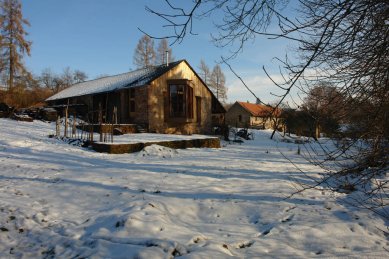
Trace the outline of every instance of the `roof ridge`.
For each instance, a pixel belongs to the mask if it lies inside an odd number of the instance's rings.
[[[271,107],[266,106],[266,105],[254,103],[245,102],[237,101],[237,103],[253,116],[258,116],[262,114],[260,113],[267,110],[265,109],[270,109]],[[257,108],[260,110],[253,110],[249,108]]]
[[[69,98],[69,96],[80,96],[93,93],[98,93],[108,91],[115,90],[119,88],[126,88],[140,85],[145,84],[157,76],[159,76],[173,68],[182,62],[187,60],[178,60],[167,65],[163,64],[156,66],[147,67],[128,72],[115,75],[107,76],[74,84],[57,93],[46,99],[48,101],[50,101],[58,99]]]
[[[135,70],[121,73],[112,75],[109,75],[101,77],[88,80],[81,82],[76,83],[70,86],[71,87],[79,84],[93,81],[107,78],[119,76],[127,74],[134,73],[139,71],[148,69],[153,68],[161,67],[166,66],[166,64],[162,64],[160,65],[156,65],[148,67],[140,68],[139,68]],[[174,61],[169,63],[169,66],[174,63],[178,63],[186,60],[184,59],[176,61]]]

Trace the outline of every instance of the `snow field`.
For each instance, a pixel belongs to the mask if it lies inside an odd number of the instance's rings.
[[[0,119],[0,258],[171,258],[180,256],[184,258],[321,258],[336,257],[359,258],[381,258],[387,256],[389,247],[388,238],[380,229],[386,229],[387,223],[370,212],[349,207],[344,203],[349,198],[344,194],[335,194],[325,190],[311,190],[286,199],[294,190],[297,182],[312,183],[286,160],[280,151],[313,178],[318,177],[319,169],[308,163],[297,152],[297,144],[269,140],[269,131],[257,131],[254,141],[246,141],[242,145],[223,143],[222,149],[199,149],[173,150],[155,145],[150,146],[138,153],[117,155],[103,154],[67,144],[61,141],[46,137],[54,132],[55,125],[37,121],[32,123]]]

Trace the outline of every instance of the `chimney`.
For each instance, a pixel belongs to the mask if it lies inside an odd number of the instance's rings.
[[[165,51],[166,55],[166,66],[169,66],[169,51]]]

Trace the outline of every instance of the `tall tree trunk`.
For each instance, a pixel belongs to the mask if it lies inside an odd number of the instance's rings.
[[[13,88],[14,82],[13,84],[14,80],[14,56],[12,44],[11,42],[10,49],[10,53],[9,70],[9,90],[12,90]]]
[[[320,137],[320,125],[317,121],[316,123],[315,128],[315,135],[317,141]]]

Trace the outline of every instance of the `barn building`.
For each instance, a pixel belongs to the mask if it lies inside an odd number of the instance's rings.
[[[276,110],[276,115],[274,115],[273,108],[263,105],[246,102],[241,102],[237,101],[231,106],[225,116],[226,124],[235,127],[253,128],[264,129],[274,129],[276,122],[280,117],[281,113],[279,109]]]
[[[132,124],[140,125],[148,132],[180,134],[190,134],[194,133],[207,134],[211,133],[214,126],[218,126],[224,123],[225,110],[221,104],[203,81],[185,59],[173,63],[157,66],[149,67],[126,73],[88,81],[76,84],[52,96],[46,100],[51,107],[77,107],[78,113],[90,122],[97,123],[100,117],[104,123]]]

